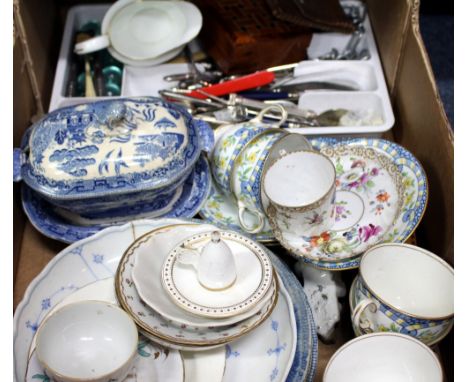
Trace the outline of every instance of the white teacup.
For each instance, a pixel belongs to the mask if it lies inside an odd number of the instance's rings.
[[[395,333],[375,333],[359,337],[343,345],[330,359],[324,373],[323,382],[443,382],[442,368],[437,357],[429,347],[409,336]]]
[[[431,346],[441,340],[450,330],[453,324],[454,308],[454,277],[453,268],[439,257],[426,250],[412,245],[392,243],[377,245],[366,252],[361,259],[359,274],[353,284],[352,318],[354,331],[358,334],[382,331],[395,331],[412,336]]]
[[[285,234],[297,236],[316,236],[331,228],[334,222],[335,179],[336,175],[334,165],[329,158],[322,154],[311,150],[284,153],[267,170],[263,180],[262,187],[269,202],[267,209],[267,215],[275,235],[279,240]]]

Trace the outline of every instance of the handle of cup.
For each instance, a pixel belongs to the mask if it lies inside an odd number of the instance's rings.
[[[85,41],[75,44],[74,51],[76,54],[81,55],[87,54],[107,48],[111,44],[107,35],[101,35],[89,39]]]
[[[362,315],[367,308],[373,313],[376,313],[377,309],[377,306],[373,300],[369,299],[364,299],[357,304],[352,313],[352,321],[355,327],[359,328],[361,330],[365,333],[369,333],[374,332],[374,326],[368,319],[362,320]]]
[[[238,201],[238,216],[240,224],[243,230],[249,233],[253,234],[261,232],[264,226],[264,217],[262,213],[258,211],[248,209],[242,202]],[[256,217],[257,221],[253,226],[249,226],[245,221],[244,217],[246,213],[250,213]]]
[[[179,248],[179,250],[177,254],[177,261],[181,264],[191,266],[196,269],[198,264],[199,258],[200,253],[197,250],[188,248]]]
[[[288,114],[286,110],[282,105],[278,104],[272,104],[265,108],[260,111],[250,122],[259,123],[261,123],[263,119],[267,112],[274,110],[280,111],[281,115],[281,119],[277,122],[273,124],[271,124],[271,127],[274,127],[279,128],[286,120],[288,116]]]

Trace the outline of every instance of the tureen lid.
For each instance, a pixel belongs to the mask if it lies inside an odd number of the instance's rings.
[[[22,148],[22,153],[14,152],[15,167],[19,172],[15,170],[15,180],[22,178],[30,187],[50,197],[59,197],[63,199],[71,199],[159,188],[180,179],[192,169],[202,150],[209,151],[213,144],[213,134],[210,127],[205,122],[194,120],[184,108],[153,97],[142,97],[106,100],[62,108],[51,112],[31,127],[28,146]]]

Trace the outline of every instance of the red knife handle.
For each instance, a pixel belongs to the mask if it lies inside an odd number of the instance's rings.
[[[232,93],[236,93],[245,90],[251,89],[269,84],[275,80],[275,73],[264,71],[260,71],[255,73],[240,77],[235,79],[201,88],[199,89],[214,96],[220,96]],[[189,96],[201,99],[206,99],[206,96],[195,90],[188,94]]]

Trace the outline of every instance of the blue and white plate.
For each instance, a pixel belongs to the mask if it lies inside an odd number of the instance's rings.
[[[113,277],[121,257],[126,248],[138,237],[156,228],[169,225],[188,222],[191,220],[175,219],[158,219],[156,220],[140,220],[120,226],[108,228],[91,237],[73,244],[54,257],[39,275],[31,283],[26,291],[23,299],[16,309],[14,317],[14,381],[24,381],[28,360],[29,349],[38,327],[54,306],[80,288],[100,280]],[[318,344],[315,326],[310,308],[300,283],[286,265],[274,254],[265,248],[293,303],[297,332],[297,340],[293,363],[286,378],[287,382],[312,382],[316,369]],[[279,381],[279,376],[268,369],[262,381]],[[271,357],[275,361],[277,352],[271,351]]]
[[[36,192],[24,184],[22,188],[22,200],[23,208],[30,221],[35,228],[44,235],[53,239],[67,243],[71,243],[88,237],[109,226],[122,224],[126,221],[110,224],[77,225],[67,220],[55,210],[57,208],[44,199]],[[208,196],[212,183],[208,160],[203,155],[197,162],[193,171],[183,185],[183,189],[180,197],[174,204],[169,212],[159,217],[176,218],[190,218],[196,215]],[[128,221],[139,217],[130,215],[127,219]]]

